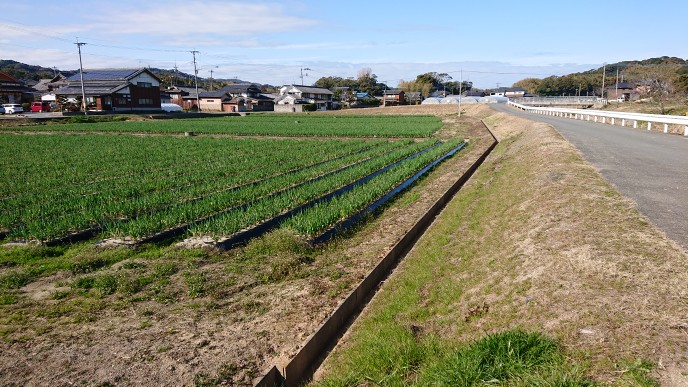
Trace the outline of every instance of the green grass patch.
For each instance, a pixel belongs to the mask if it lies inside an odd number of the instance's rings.
[[[421,386],[482,386],[486,385],[543,386],[592,386],[596,384],[585,378],[581,368],[570,364],[560,347],[555,341],[541,334],[519,330],[511,330],[488,335],[471,343],[449,345],[443,344],[434,336],[424,336],[421,327],[412,326],[383,329],[379,333],[380,337],[373,346],[362,346],[357,348],[356,353],[346,357],[346,361],[320,381],[312,384],[326,386],[347,386],[367,384],[389,386],[416,385]]]

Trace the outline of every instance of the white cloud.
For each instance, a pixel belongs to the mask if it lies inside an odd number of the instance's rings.
[[[92,21],[102,24],[105,30],[123,34],[148,34],[173,37],[181,35],[199,36],[197,34],[230,35],[246,35],[298,30],[318,24],[317,20],[287,15],[283,5],[266,3],[256,4],[240,2],[216,1],[212,2],[182,1],[169,1],[159,4],[139,4],[135,7],[124,9],[119,8],[102,12],[94,12],[90,18]]]

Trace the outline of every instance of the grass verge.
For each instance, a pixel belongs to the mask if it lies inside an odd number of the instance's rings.
[[[433,384],[480,385],[493,383],[503,385],[656,385],[658,381],[672,385],[688,382],[688,361],[682,322],[688,310],[685,290],[688,285],[688,256],[646,220],[582,158],[581,154],[550,127],[498,114],[488,119],[502,141],[471,181],[449,205],[397,269],[316,376],[317,385],[420,385]],[[515,367],[520,371],[506,374],[472,369],[483,362],[464,355],[483,345],[485,358],[498,358],[504,348],[497,344],[475,344],[534,331],[539,340],[556,349],[544,369],[539,365]]]

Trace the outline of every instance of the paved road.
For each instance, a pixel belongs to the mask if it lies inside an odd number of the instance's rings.
[[[562,135],[582,152],[585,158],[599,170],[606,180],[613,184],[624,195],[637,203],[639,210],[670,237],[688,250],[688,137],[672,135],[625,127],[606,125],[598,123],[527,113],[505,105],[500,104],[492,107],[496,110],[547,123],[555,127]]]

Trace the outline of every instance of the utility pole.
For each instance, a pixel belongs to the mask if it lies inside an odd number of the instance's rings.
[[[617,65],[616,74],[615,92],[615,97],[618,101],[618,87],[619,69]]]
[[[197,105],[197,109],[199,113],[201,111],[199,94],[198,87],[197,74],[198,74],[196,58],[196,54],[200,52],[199,51],[193,50],[191,52],[193,56],[194,72],[194,80],[196,95]]]
[[[461,115],[461,111],[462,93],[462,88],[463,78],[462,73],[462,69],[461,67],[460,74],[460,79],[459,98],[459,107],[458,116],[460,119]]]
[[[82,97],[82,106],[84,113],[85,116],[87,116],[87,108],[85,94],[84,82],[83,75],[83,69],[81,51],[81,46],[87,44],[78,41],[78,37],[77,36],[77,40],[76,44],[78,48],[80,67],[80,78]]]
[[[301,81],[301,85],[304,86],[304,76],[303,72],[304,70],[308,71],[312,71],[312,69],[308,68],[301,68],[301,77],[300,75]],[[305,75],[308,76],[308,74]]]
[[[606,61],[603,65],[603,72],[602,85],[602,89],[601,96],[602,94],[602,99],[604,99],[605,84],[606,66]]]
[[[214,68],[218,68],[220,66],[212,66],[210,70],[210,83],[209,90],[212,91],[213,87],[213,76]]]
[[[57,67],[53,66],[53,69],[52,67],[54,74],[54,78],[56,78],[57,72]]]
[[[176,86],[176,84],[178,80],[178,67],[175,61],[174,71],[175,69],[174,76],[174,82],[172,86]]]

